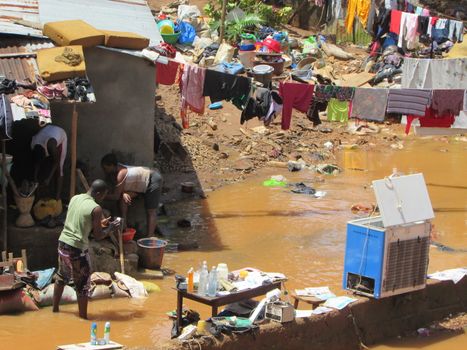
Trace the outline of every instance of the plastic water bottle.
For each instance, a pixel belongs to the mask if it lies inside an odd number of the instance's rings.
[[[215,297],[217,293],[218,280],[217,277],[217,270],[215,266],[213,266],[211,271],[209,274],[209,278],[207,295],[210,297]]]
[[[104,338],[105,344],[109,344],[110,342],[110,322],[106,322],[105,324],[104,333]]]
[[[91,330],[90,341],[91,345],[96,345],[98,344],[97,339],[97,325],[94,321],[91,325]]]
[[[203,296],[207,295],[206,294],[208,282],[208,273],[207,262],[203,260],[203,264],[200,271],[199,281],[198,290],[198,295]]]

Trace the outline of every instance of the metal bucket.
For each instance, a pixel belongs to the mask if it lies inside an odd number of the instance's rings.
[[[268,65],[257,65],[252,69],[253,71],[253,75],[255,80],[261,83],[265,86],[269,85],[272,79],[272,75],[274,70],[274,68]]]
[[[140,259],[140,263],[144,268],[153,269],[158,269],[161,267],[165,248],[167,244],[167,241],[161,240],[154,237],[148,238],[142,238],[137,241],[139,255]]]

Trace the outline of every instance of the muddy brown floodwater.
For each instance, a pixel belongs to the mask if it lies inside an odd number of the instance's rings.
[[[429,191],[436,216],[434,221],[437,241],[454,249],[467,249],[467,190],[455,187],[467,187],[466,142],[452,138],[439,140],[427,139],[407,139],[404,150],[343,151],[338,155],[339,163],[346,170],[342,175],[319,177],[308,171],[290,173],[283,169],[264,169],[245,182],[225,187],[218,191],[210,193],[208,200],[184,202],[168,209],[176,216],[189,218],[194,225],[182,232],[174,232],[173,235],[183,235],[197,240],[200,246],[198,251],[165,254],[164,265],[184,274],[191,266],[197,267],[201,260],[207,260],[210,267],[224,261],[232,269],[250,266],[259,268],[265,271],[285,273],[289,279],[286,285],[290,289],[308,286],[329,286],[336,294],[341,294],[341,281],[347,221],[354,218],[348,208],[355,202],[374,202],[374,195],[369,185],[373,179],[383,178],[396,168],[405,173],[423,172]],[[110,320],[112,324],[111,338],[128,346],[148,346],[169,339],[171,324],[165,313],[175,308],[176,300],[171,277],[157,283],[162,289],[161,293],[152,294],[144,301],[124,299],[93,301],[90,305],[90,317],[99,323],[98,335],[102,334],[104,322]],[[88,340],[90,321],[79,320],[76,316],[77,306],[63,306],[60,314],[53,314],[49,308],[14,316],[0,316],[0,349],[53,349],[57,345]],[[278,174],[286,176],[290,182],[311,182],[316,189],[326,191],[327,195],[320,199],[292,193],[285,189],[263,188],[262,180]],[[439,349],[456,349],[467,348],[466,334],[452,338],[441,338],[424,343],[417,340],[390,342],[374,349],[416,348]],[[467,253],[441,251],[433,247],[430,252],[429,272],[467,265]],[[200,311],[205,318],[209,316],[208,310],[195,303],[187,302],[188,306]]]

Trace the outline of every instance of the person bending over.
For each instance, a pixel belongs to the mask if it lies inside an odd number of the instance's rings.
[[[144,195],[144,202],[147,215],[147,237],[154,236],[157,225],[157,214],[162,188],[162,176],[156,169],[139,166],[130,166],[119,163],[117,157],[112,153],[104,156],[101,161],[101,165],[110,182],[114,184],[114,191],[107,196],[106,199],[115,200],[119,200],[120,214],[126,226],[127,220],[128,205],[131,205],[133,199],[139,194]]]
[[[41,129],[39,132],[32,137],[31,148],[33,152],[34,162],[34,181],[38,183],[39,173],[41,168],[45,169],[46,176],[43,182],[44,185],[49,186],[54,176],[56,180],[56,188],[55,199],[59,200],[61,195],[63,180],[63,166],[65,161],[67,150],[67,136],[65,131],[61,128],[57,126],[49,124]]]

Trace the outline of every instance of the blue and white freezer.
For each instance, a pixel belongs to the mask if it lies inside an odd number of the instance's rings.
[[[377,298],[381,298],[425,288],[428,264],[431,226],[431,220],[434,216],[427,190],[422,174],[414,174],[405,176],[391,177],[380,180],[372,181],[381,216],[371,217],[349,221],[347,225],[347,233],[343,280],[343,288],[365,295]]]

